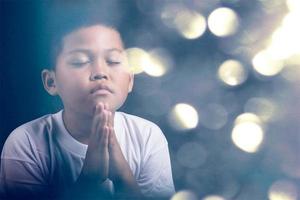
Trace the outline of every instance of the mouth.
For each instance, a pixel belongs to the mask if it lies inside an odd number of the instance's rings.
[[[113,93],[113,92],[108,86],[104,85],[99,85],[95,87],[91,90],[91,92],[89,93],[93,94],[104,95]]]

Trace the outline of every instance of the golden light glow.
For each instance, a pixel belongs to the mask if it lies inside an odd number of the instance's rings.
[[[149,55],[148,63],[146,65],[145,64],[143,69],[144,71],[144,72],[151,76],[157,77],[162,76],[172,67],[172,61],[168,53],[163,49],[153,49],[155,50],[151,50],[148,55]]]
[[[300,11],[300,1],[298,0],[286,0],[286,2],[287,6],[290,11]]]
[[[185,8],[182,7],[184,6],[177,3],[173,3],[171,4],[167,4],[163,9],[160,16],[161,18],[161,19],[165,25],[171,28],[175,28],[176,27],[174,22],[177,14],[178,13]]]
[[[282,61],[277,59],[271,55],[271,53],[266,50],[263,50],[256,54],[252,60],[252,63],[255,70],[260,74],[266,76],[273,76],[278,74],[279,73],[280,73],[284,66]]]
[[[276,107],[273,101],[272,101],[268,99],[255,97],[248,100],[245,106],[245,111],[255,113],[263,122],[267,122],[275,118],[276,116]]]
[[[129,48],[124,52],[126,52],[129,64],[129,68],[134,74],[138,74],[144,71],[144,69],[148,64],[149,66],[150,58],[147,52],[144,50],[140,48]]]
[[[263,140],[264,134],[263,129],[261,126],[260,119],[255,115],[251,113],[244,113],[236,118],[234,128],[233,128],[231,137],[235,145],[242,150],[249,153],[253,153],[257,151],[259,148]]]
[[[205,32],[206,28],[206,22],[205,17],[204,17],[200,14],[194,11],[188,10],[189,9],[184,9],[177,13],[177,14],[174,22],[177,29],[180,34],[187,39],[194,39],[198,38]]]
[[[281,71],[283,67],[283,63],[289,63],[289,60],[300,55],[300,36],[299,38],[300,32],[300,28],[298,25],[300,17],[300,1],[296,0],[286,0],[287,6],[289,8],[289,12],[283,19],[281,24],[273,33],[269,45],[255,56],[252,61],[255,69],[260,73],[267,76],[272,76],[277,74]]]
[[[235,34],[238,28],[239,24],[239,18],[235,11],[229,8],[223,7],[222,8],[218,8],[216,9],[209,15],[208,20],[208,26],[211,32],[215,35],[221,37],[223,37]]]
[[[220,196],[216,195],[210,195],[205,197],[204,196],[203,200],[226,200],[226,199]]]
[[[204,16],[197,12],[187,8],[187,7],[178,3],[172,3],[164,7],[161,14],[161,18],[165,25],[169,27],[174,28],[178,31],[180,35],[187,39],[194,39],[198,38],[202,36],[206,29],[206,20]]]
[[[290,58],[289,61],[289,65],[285,67],[281,74],[283,78],[291,82],[298,82],[300,79],[300,57],[291,60]]]
[[[197,196],[191,191],[187,190],[183,190],[181,191],[180,191],[176,193],[172,196],[171,200],[198,200]]]
[[[176,129],[181,130],[193,129],[194,128],[198,125],[198,114],[195,108],[189,104],[181,103],[176,105],[175,106],[172,110],[170,116],[170,122],[172,126]]]
[[[298,12],[289,12],[284,18],[282,22],[282,24],[279,28],[275,30],[272,36],[272,41],[269,47],[268,46],[269,51],[273,54],[271,55],[281,59],[286,59],[296,54],[300,54],[300,48],[298,44],[300,41],[300,36],[299,38],[300,31],[300,27],[298,26],[297,25],[300,17],[300,13]]]
[[[236,125],[241,124],[246,122],[250,122],[258,124],[261,124],[261,122],[260,118],[256,115],[252,113],[244,113],[240,115],[235,119],[235,123],[234,124]]]
[[[230,86],[236,86],[241,84],[244,83],[247,77],[247,73],[244,67],[239,61],[233,60],[227,60],[220,65],[218,72],[218,77],[226,84]]]
[[[297,186],[293,183],[290,181],[284,180],[281,180],[274,182],[270,188],[268,194],[269,199],[272,200],[297,200],[298,198]]]

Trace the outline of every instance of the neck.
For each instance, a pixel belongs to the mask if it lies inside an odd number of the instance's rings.
[[[78,141],[85,144],[88,144],[89,137],[91,133],[91,129],[93,118],[90,116],[83,116],[83,115],[76,112],[73,112],[69,110],[65,109],[63,112],[63,121],[66,128],[72,137],[76,139]]]

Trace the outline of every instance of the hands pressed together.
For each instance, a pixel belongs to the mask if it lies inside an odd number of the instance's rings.
[[[129,166],[122,152],[114,131],[114,113],[109,110],[109,106],[104,103],[98,103],[95,108],[90,137],[87,151],[86,156],[81,173],[79,178],[89,182],[89,184],[93,184],[98,185],[105,181],[108,178],[113,181],[116,191],[123,195],[128,196],[140,196],[140,192],[137,184]]]

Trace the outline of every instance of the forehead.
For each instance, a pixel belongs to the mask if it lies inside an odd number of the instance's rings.
[[[123,50],[123,44],[121,38],[119,34],[115,29],[108,27],[100,25],[93,25],[95,26],[84,27],[74,31],[70,33],[63,38],[63,52],[70,51],[77,49],[86,49],[94,51],[102,51],[108,49],[118,49]]]

